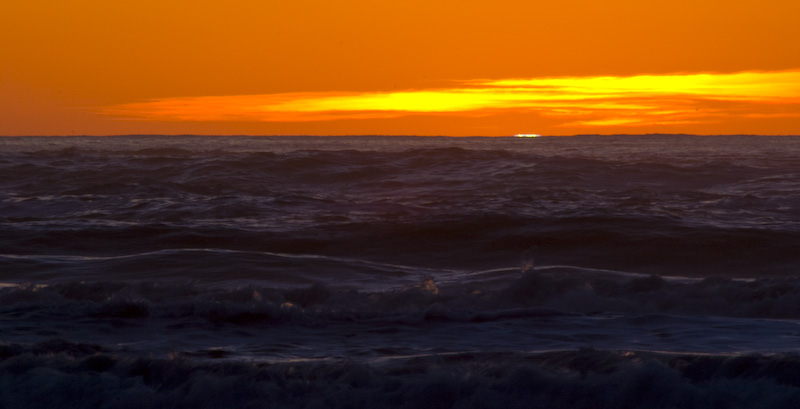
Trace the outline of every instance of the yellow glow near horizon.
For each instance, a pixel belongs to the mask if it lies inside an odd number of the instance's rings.
[[[800,125],[796,100],[800,53],[794,52],[800,34],[799,1],[581,0],[541,2],[525,0],[495,0],[490,7],[481,0],[360,0],[236,1],[190,0],[32,0],[4,2],[0,16],[0,135],[211,134],[215,135],[382,134],[445,135],[510,135],[528,129],[547,134],[587,133],[595,122],[602,133],[624,133],[637,126],[633,133],[717,133],[799,134]]]
[[[461,87],[393,92],[369,92],[355,93],[327,92],[168,98],[101,108],[102,113],[122,118],[161,121],[244,121],[297,122],[357,119],[392,118],[415,114],[488,115],[502,111],[531,111],[542,115],[571,117],[564,122],[569,125],[604,126],[632,126],[657,123],[697,123],[739,113],[736,105],[747,104],[746,115],[800,116],[800,71],[781,71],[777,72],[745,72],[725,74],[702,73],[698,74],[648,75],[622,77],[570,77],[466,81]],[[785,108],[775,113],[775,106]]]
[[[745,72],[728,74],[647,75],[627,77],[549,78],[545,79],[501,80],[484,82],[481,84],[502,87],[555,87],[565,90],[572,90],[582,93],[594,93],[606,95],[631,92],[661,94],[666,93],[698,95],[740,99],[745,97],[768,98],[797,97],[800,92],[800,71],[786,71],[784,72]]]

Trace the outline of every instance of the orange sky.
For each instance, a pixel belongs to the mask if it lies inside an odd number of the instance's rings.
[[[4,3],[0,8],[0,135],[147,134],[371,134],[474,135],[609,133],[700,133],[800,134],[800,23],[800,2],[780,0],[607,1],[451,0],[364,1],[279,0],[189,1],[161,0],[30,0]]]

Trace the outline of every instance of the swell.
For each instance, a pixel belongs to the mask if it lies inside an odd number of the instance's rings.
[[[34,158],[14,157],[2,169],[5,177],[2,183],[7,195],[15,204],[51,200],[92,200],[95,204],[115,210],[127,200],[169,199],[178,203],[198,203],[220,197],[242,197],[268,201],[294,196],[309,200],[319,198],[342,204],[365,206],[390,202],[400,203],[411,209],[433,209],[459,204],[483,211],[512,210],[514,205],[530,212],[532,205],[558,210],[558,204],[565,203],[563,211],[575,206],[586,208],[596,201],[600,208],[629,207],[653,208],[653,204],[677,202],[678,211],[696,201],[690,196],[707,195],[701,201],[708,205],[725,197],[746,195],[755,200],[779,192],[790,194],[797,172],[787,163],[785,168],[777,161],[767,168],[701,159],[683,164],[666,161],[623,161],[595,158],[547,156],[528,153],[441,148],[437,149],[413,149],[401,152],[339,151],[303,151],[280,154],[265,152],[248,153],[206,152],[167,156],[160,150],[153,155],[119,155],[105,153],[79,153],[69,150],[68,159],[47,156]]]
[[[0,407],[204,407],[245,406],[340,407],[746,407],[793,408],[800,397],[798,359],[796,351],[800,306],[797,138],[584,138],[535,141],[357,138],[280,138],[124,137],[4,140],[0,156],[0,361]]]
[[[308,150],[279,153],[269,152],[228,152],[220,150],[194,151],[172,148],[145,148],[133,151],[106,151],[72,147],[58,151],[40,151],[4,156],[4,173],[9,174],[6,183],[16,180],[49,181],[68,175],[78,184],[101,179],[116,183],[116,177],[133,176],[159,176],[153,180],[161,179],[183,183],[219,175],[252,175],[252,183],[265,176],[270,181],[291,180],[345,185],[389,177],[423,181],[427,178],[445,181],[480,175],[502,184],[520,182],[538,184],[545,186],[573,183],[578,186],[604,180],[612,184],[623,183],[629,186],[654,183],[691,189],[710,184],[717,184],[751,175],[773,174],[780,169],[795,169],[796,161],[767,158],[762,162],[723,160],[712,158],[675,158],[653,157],[618,159],[582,154],[549,156],[533,152],[516,152],[505,150],[478,150],[459,147],[410,149],[397,152],[346,150]],[[480,186],[487,181],[474,179]],[[255,184],[244,184],[245,189]],[[57,185],[44,184],[49,188]]]
[[[310,222],[295,219],[292,224],[264,223],[257,218],[198,222],[178,219],[156,223],[92,223],[87,220],[64,223],[24,221],[7,226],[0,234],[4,252],[10,255],[60,254],[82,256],[112,256],[184,249],[217,249],[238,252],[264,252],[345,257],[389,263],[439,268],[483,269],[517,265],[523,257],[532,256],[541,264],[563,264],[668,275],[756,277],[774,275],[797,275],[800,257],[795,250],[800,246],[800,233],[794,229],[688,225],[679,220],[656,217],[622,217],[613,215],[573,217],[526,217],[491,214],[422,216],[395,214],[366,221],[330,216],[323,221],[321,216]],[[197,279],[215,270],[223,277],[241,270],[266,271],[271,264],[252,259],[246,254],[224,252],[199,267],[196,258],[186,254],[177,253],[142,262],[166,266],[157,270],[162,278]],[[5,279],[35,272],[35,268],[24,270],[3,259]],[[87,265],[83,273],[88,276],[108,269],[95,270],[96,265]],[[81,276],[81,270],[74,269],[70,272]],[[339,272],[333,269],[330,274],[335,277]]]
[[[69,282],[75,280],[135,282],[144,281],[170,283],[192,283],[215,284],[255,282],[277,286],[292,287],[319,282],[330,282],[362,289],[404,285],[417,280],[416,276],[425,272],[423,268],[371,262],[366,260],[331,257],[313,254],[297,254],[203,248],[179,248],[124,255],[22,255],[0,254],[0,268],[5,272],[0,275],[7,282],[54,283]]]
[[[574,145],[548,151],[548,145],[514,145],[515,150],[485,148],[512,142],[469,141],[471,148],[414,140],[412,145],[437,144],[445,146],[390,150],[358,140],[376,150],[342,149],[335,144],[349,142],[339,139],[297,142],[297,150],[292,139],[280,139],[283,151],[249,138],[212,142],[202,138],[113,138],[77,147],[3,153],[0,205],[0,249],[7,254],[125,255],[169,249],[206,248],[351,257],[410,265],[480,269],[505,266],[533,248],[540,262],[665,274],[755,276],[765,274],[796,274],[800,258],[794,250],[800,243],[796,157],[774,152],[767,156],[738,151],[723,143],[680,157],[681,147],[661,152],[647,145],[639,152],[628,139],[607,153],[608,144],[597,144],[597,152]],[[308,149],[324,141],[330,144],[326,149]],[[175,274],[192,275],[190,268]]]

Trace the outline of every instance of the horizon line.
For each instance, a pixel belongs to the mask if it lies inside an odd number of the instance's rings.
[[[519,134],[505,135],[483,135],[405,134],[306,134],[302,133],[294,134],[215,134],[167,133],[141,134],[133,133],[131,134],[44,134],[22,135],[0,135],[0,138],[58,138],[81,137],[95,137],[99,138],[108,137],[332,137],[393,137],[448,138],[503,138],[526,139],[530,138],[519,138]],[[590,136],[597,137],[620,136],[697,136],[701,137],[708,136],[744,136],[767,137],[800,137],[800,133],[796,134],[762,134],[740,133],[723,133],[719,134],[709,133],[674,133],[651,132],[647,133],[591,133],[569,134],[540,134],[537,138],[546,138],[581,137]]]

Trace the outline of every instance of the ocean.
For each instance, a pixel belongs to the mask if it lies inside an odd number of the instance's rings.
[[[796,408],[800,403],[800,136],[587,135],[529,138],[374,136],[329,137],[165,136],[51,137],[0,137],[0,408]]]

